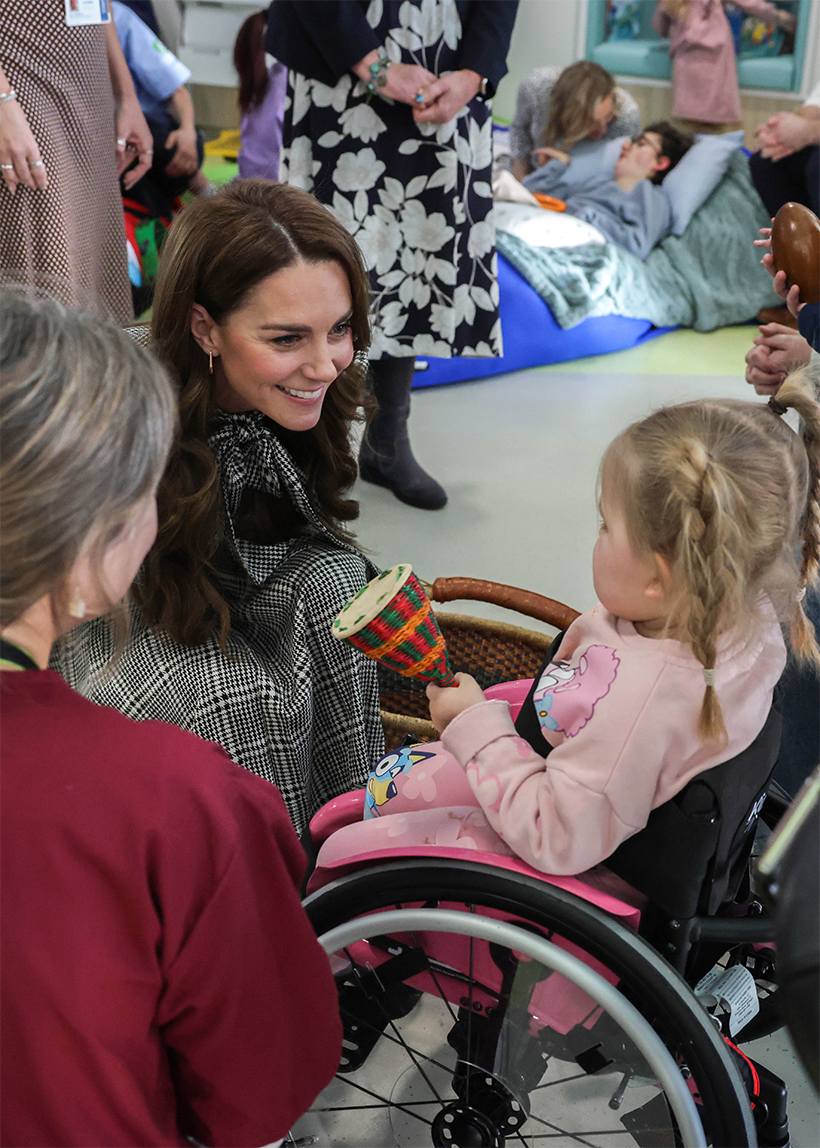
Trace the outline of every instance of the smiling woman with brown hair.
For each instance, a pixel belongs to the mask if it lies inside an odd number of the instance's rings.
[[[299,830],[320,803],[360,782],[383,748],[375,667],[356,651],[332,640],[329,625],[338,610],[376,571],[352,542],[345,525],[358,515],[358,505],[347,496],[357,472],[348,434],[363,405],[364,356],[369,340],[367,282],[355,242],[327,210],[304,192],[263,180],[246,180],[192,205],[174,223],[161,261],[152,330],[158,351],[178,382],[181,432],[158,493],[159,532],[135,592],[141,609],[133,619],[133,636],[113,676],[100,685],[93,674],[106,654],[107,638],[100,626],[85,627],[61,666],[71,681],[133,716],[163,718],[217,741],[241,764],[278,784]]]

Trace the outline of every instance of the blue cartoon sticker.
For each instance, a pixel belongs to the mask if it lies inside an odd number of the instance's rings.
[[[423,746],[411,745],[400,749],[383,757],[371,771],[368,778],[366,789],[364,817],[366,819],[380,815],[382,807],[393,798],[397,796],[396,778],[410,770],[415,764],[436,757],[436,751],[426,751]]]

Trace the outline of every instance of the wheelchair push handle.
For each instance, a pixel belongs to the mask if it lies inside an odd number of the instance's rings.
[[[441,603],[459,600],[469,600],[482,601],[516,611],[521,614],[562,630],[566,629],[579,615],[579,611],[541,594],[497,582],[467,577],[436,578],[429,591],[432,600]]]

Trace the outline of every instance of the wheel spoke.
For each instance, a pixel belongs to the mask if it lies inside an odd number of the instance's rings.
[[[420,1060],[416,1058],[414,1052],[398,1031],[394,1021],[390,1020],[390,1026],[396,1034],[399,1043],[403,1047],[410,1058],[435,1097],[438,1103],[443,1104],[444,1102],[438,1091],[429,1077],[422,1067]]]
[[[320,937],[339,927],[339,951],[345,944],[360,952],[350,927],[343,933],[341,924],[356,904],[356,926],[366,927],[366,915],[395,904],[408,921],[383,926],[384,937],[396,936],[412,946],[421,941],[427,960],[424,977],[402,972],[425,993],[411,1017],[389,1019],[377,1040],[382,1011],[364,999],[352,1014],[363,1013],[361,1053],[374,1044],[371,1058],[355,1075],[366,1084],[339,1077],[354,1103],[345,1106],[343,1091],[328,1100],[340,1102],[327,1119],[339,1142],[355,1142],[358,1128],[368,1132],[368,1111],[374,1123],[373,1143],[405,1146],[423,1141],[419,1120],[435,1132],[436,1104],[453,1105],[451,1083],[477,1117],[492,1120],[511,1148],[561,1142],[583,1148],[629,1143],[647,1127],[667,1134],[693,1121],[674,1061],[684,1055],[703,1099],[701,1116],[713,1144],[748,1144],[753,1133],[747,1102],[719,1040],[678,982],[639,939],[566,891],[477,862],[406,858],[343,877],[312,896],[306,906]],[[526,999],[528,951],[519,930],[559,938],[557,945],[584,964],[605,966],[605,979],[622,984],[621,995],[643,1014],[643,1030],[613,1003],[610,1013],[615,1023],[601,1026],[592,1009],[610,998],[576,980],[589,997],[562,997],[560,981]],[[633,1067],[639,1077],[620,1114],[609,1111],[606,1072],[597,1082],[575,1062],[574,1054],[598,1043],[604,1059]],[[503,982],[483,952],[494,931],[476,919],[491,917],[510,930],[505,961],[518,954],[523,970],[516,975],[514,963],[500,965]],[[459,941],[446,947],[434,941],[438,914]],[[380,1139],[382,1114],[392,1113],[392,1134]],[[667,1112],[648,1109],[657,1086]],[[497,1042],[496,1024],[484,1020],[484,1005],[502,1026],[502,1043]],[[460,1063],[455,1081],[448,1036]],[[580,1129],[569,1131],[562,1122],[579,1117]],[[395,1013],[388,988],[383,1013]],[[542,963],[574,978],[545,956]],[[384,955],[373,955],[376,976]],[[670,1051],[665,1061],[656,1034]],[[460,1025],[458,1034],[448,1035],[453,1023]],[[593,1039],[584,1041],[585,1022]],[[448,919],[463,916],[464,927]]]
[[[346,1077],[343,1077],[344,1083],[357,1090],[382,1102],[380,1106],[373,1106],[374,1108],[379,1107],[390,1110],[395,1109],[415,1118],[428,1126],[432,1125],[432,1121],[427,1119],[403,1104],[396,1103],[392,1101],[386,1101],[376,1093],[360,1084]],[[346,1111],[346,1108],[336,1108],[331,1111]],[[327,1111],[323,1109],[315,1109],[315,1111]],[[433,1103],[433,1101],[429,1101],[425,1103]]]
[[[572,1076],[559,1078],[536,1086],[531,1092],[541,1091],[568,1083],[576,1080],[588,1078],[589,1073],[581,1072]]]
[[[599,1146],[595,1145],[584,1139],[580,1133],[574,1133],[567,1129],[562,1129],[558,1126],[540,1117],[536,1116],[531,1113],[529,1119],[532,1121],[552,1130],[552,1133],[542,1133],[532,1136],[533,1139],[558,1138],[559,1136],[566,1137],[579,1144],[585,1145],[589,1148],[599,1148]],[[608,1130],[604,1133],[585,1133],[585,1135],[598,1135],[609,1134]]]
[[[441,1061],[417,1048],[413,1048],[413,1053],[433,1066],[440,1069],[445,1072],[450,1073],[453,1067]],[[390,1043],[400,1047],[403,1045],[409,1050],[410,1048],[409,1044],[396,1038],[386,1031],[381,1031],[382,1038]],[[339,1074],[339,1078],[344,1080],[349,1079],[348,1073]],[[376,1031],[376,1026],[368,1025],[372,1030]]]

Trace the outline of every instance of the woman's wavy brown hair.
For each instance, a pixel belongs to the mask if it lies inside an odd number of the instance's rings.
[[[582,60],[574,63],[563,70],[557,78],[550,95],[550,112],[541,142],[542,146],[559,147],[566,151],[570,150],[574,144],[588,135],[595,125],[594,110],[597,103],[608,96],[613,95],[617,115],[616,85],[613,76],[594,61]]]
[[[217,553],[225,538],[225,521],[216,462],[207,442],[218,414],[207,357],[190,333],[193,304],[200,304],[217,324],[222,324],[263,280],[297,263],[337,262],[346,272],[351,292],[353,346],[358,355],[327,391],[320,419],[313,429],[299,433],[282,430],[279,436],[305,475],[308,497],[325,526],[339,539],[350,538],[342,524],[358,517],[358,503],[345,496],[358,473],[349,438],[350,422],[360,419],[365,400],[366,351],[370,341],[368,279],[356,242],[330,212],[304,191],[263,179],[235,180],[214,197],[203,198],[186,208],[173,224],[161,258],[153,312],[152,332],[159,356],[171,370],[179,387],[180,432],[158,493],[159,533],[135,592],[148,624],[159,627],[181,644],[196,645],[216,635],[223,646],[231,623],[228,608],[211,577]]]

